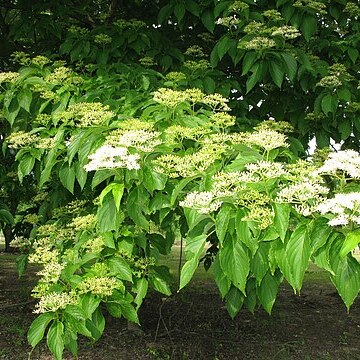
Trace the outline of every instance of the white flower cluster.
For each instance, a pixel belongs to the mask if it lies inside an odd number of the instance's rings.
[[[253,132],[248,135],[245,141],[250,145],[254,145],[264,149],[265,151],[269,151],[281,147],[289,147],[289,144],[286,142],[287,138],[284,134],[271,130],[262,129],[259,131]]]
[[[335,216],[328,222],[329,225],[334,226],[345,226],[351,223],[355,223],[360,226],[360,193],[356,192],[352,192],[350,193],[343,193],[335,194],[334,198],[327,199],[319,205],[318,205],[316,210],[323,215],[327,214],[331,214]]]
[[[215,211],[219,209],[222,203],[221,201],[215,199],[212,192],[201,192],[195,191],[188,194],[187,195],[184,200],[179,203],[180,206],[190,208],[196,209],[199,213],[204,214],[208,214]]]
[[[360,154],[353,150],[345,150],[343,151],[333,152],[329,154],[328,159],[326,159],[323,165],[315,172],[318,174],[335,174],[340,171],[355,179],[360,179]]]
[[[120,129],[114,131],[107,136],[106,141],[107,144],[117,147],[132,147],[138,150],[146,152],[152,152],[156,146],[157,146],[163,143],[159,138],[160,132],[144,130],[145,129],[133,130],[124,132]]]
[[[282,189],[277,195],[276,201],[280,203],[289,203],[293,204],[296,210],[301,214],[305,216],[309,216],[314,212],[321,201],[321,196],[327,194],[329,191],[329,189],[308,179],[304,181],[292,184]]]
[[[47,263],[41,271],[37,272],[37,275],[42,276],[41,280],[42,282],[51,283],[55,283],[59,280],[61,273],[65,266],[63,264],[55,263]]]
[[[74,296],[64,292],[56,293],[58,292],[53,292],[46,295],[42,296],[38,304],[36,304],[36,308],[33,312],[38,314],[48,312],[53,312],[58,310],[63,309],[68,305],[76,304],[79,300]]]
[[[90,162],[84,167],[87,172],[102,169],[125,168],[132,170],[136,170],[141,168],[139,162],[140,156],[137,154],[130,154],[127,148],[123,147],[115,147],[108,145],[104,145],[99,148],[94,153],[89,156]]]

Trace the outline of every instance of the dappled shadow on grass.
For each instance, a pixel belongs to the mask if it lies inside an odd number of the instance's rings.
[[[245,310],[241,311],[234,321],[230,319],[214,284],[203,271],[186,289],[167,298],[152,292],[140,310],[140,316],[142,331],[128,331],[126,321],[106,316],[107,324],[104,335],[95,345],[81,337],[79,349],[79,360],[144,359],[228,359],[331,360],[360,359],[360,302],[358,298],[349,314],[325,273],[311,265],[301,295],[295,295],[287,284],[283,285],[271,316],[259,309],[253,315]],[[32,319],[32,303],[16,308],[10,308],[0,314],[0,359],[19,360],[27,358],[26,330]],[[12,258],[5,259],[0,256],[0,293],[1,299],[14,302],[28,299],[32,274],[18,282]],[[44,343],[33,353],[32,359],[46,360],[51,358]],[[66,353],[65,359],[71,359],[70,355]]]

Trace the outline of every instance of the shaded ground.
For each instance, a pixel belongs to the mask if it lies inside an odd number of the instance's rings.
[[[85,339],[80,339],[79,360],[144,359],[255,359],[278,359],[327,360],[360,359],[360,299],[356,301],[349,314],[324,273],[314,267],[307,274],[306,281],[301,296],[294,295],[290,287],[283,286],[271,317],[261,310],[252,315],[245,310],[241,311],[234,321],[230,319],[215,287],[201,272],[189,288],[167,299],[154,293],[146,300],[140,314],[143,333],[139,334],[127,330],[127,324],[122,320],[107,318],[107,325],[104,335],[97,344],[91,344]],[[18,281],[13,256],[0,254],[0,345],[0,359],[18,360],[27,359],[30,348],[26,345],[26,331],[33,318],[32,311],[33,303],[27,303],[33,277],[29,275]],[[47,360],[52,358],[46,350],[46,346],[43,344],[32,353],[31,359]],[[23,304],[13,307],[8,306],[17,303]],[[67,354],[65,359],[72,359]]]

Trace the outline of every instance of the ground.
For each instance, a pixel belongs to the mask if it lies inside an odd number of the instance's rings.
[[[360,298],[355,302],[349,314],[325,273],[312,265],[306,276],[306,280],[300,296],[294,294],[290,287],[284,283],[274,307],[272,316],[267,315],[263,310],[257,310],[254,315],[245,310],[241,311],[234,321],[230,319],[214,285],[206,274],[200,272],[188,288],[166,299],[154,293],[146,300],[140,312],[142,331],[130,331],[125,321],[108,317],[104,336],[95,344],[91,344],[85,339],[80,339],[79,360],[94,359],[98,360],[177,359],[211,359],[298,360],[331,360],[360,359]],[[29,295],[31,284],[35,281],[33,272],[19,280],[16,273],[14,255],[0,254],[0,359],[15,360],[27,359],[30,348],[26,342],[26,331],[33,318],[32,310],[34,305]],[[46,360],[52,359],[43,342],[31,355],[31,359]],[[67,352],[64,359],[73,359]]]

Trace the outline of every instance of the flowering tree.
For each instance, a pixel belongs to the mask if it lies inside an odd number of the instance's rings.
[[[38,51],[49,49],[47,56],[16,51],[5,63],[17,70],[0,73],[3,133],[1,139],[8,158],[15,155],[15,167],[20,183],[28,181],[37,188],[27,206],[18,207],[18,220],[29,225],[24,237],[18,237],[11,243],[24,251],[21,263],[31,262],[42,266],[33,295],[38,301],[34,312],[39,314],[29,329],[28,340],[34,348],[47,332],[47,343],[56,358],[60,360],[65,347],[76,355],[78,334],[98,340],[106,326],[103,311],[138,323],[137,311],[150,288],[166,295],[171,294],[169,269],[159,263],[159,255],[168,255],[175,240],[184,239],[186,259],[180,277],[180,289],[188,284],[200,262],[207,268],[213,266],[214,279],[232,317],[244,306],[253,311],[259,304],[270,314],[281,283],[285,278],[298,293],[310,260],[328,272],[348,310],[360,290],[360,265],[351,252],[359,242],[359,194],[360,154],[352,149],[330,154],[328,149],[320,150],[310,159],[305,159],[304,145],[316,134],[319,145],[327,145],[330,137],[356,143],[357,49],[356,22],[345,21],[351,17],[358,18],[358,6],[349,2],[335,2],[328,6],[312,1],[279,1],[275,4],[247,1],[194,2],[188,1],[153,5],[148,12],[140,11],[141,1],[131,3],[130,15],[147,14],[137,19],[120,17],[125,8],[106,8],[105,2],[85,2],[86,18],[80,9],[39,4],[26,7],[50,27],[41,31],[37,21],[26,23],[39,36],[25,39],[24,48],[30,44]],[[2,4],[3,24],[11,17],[23,22],[26,6],[21,2]],[[333,62],[335,50],[320,43],[324,39],[339,47],[338,38],[349,47]],[[20,32],[7,32],[9,44],[22,44]],[[52,49],[59,44],[61,56],[54,56]],[[339,28],[329,28],[329,21],[335,18]],[[55,39],[49,39],[49,30],[59,34]]]

